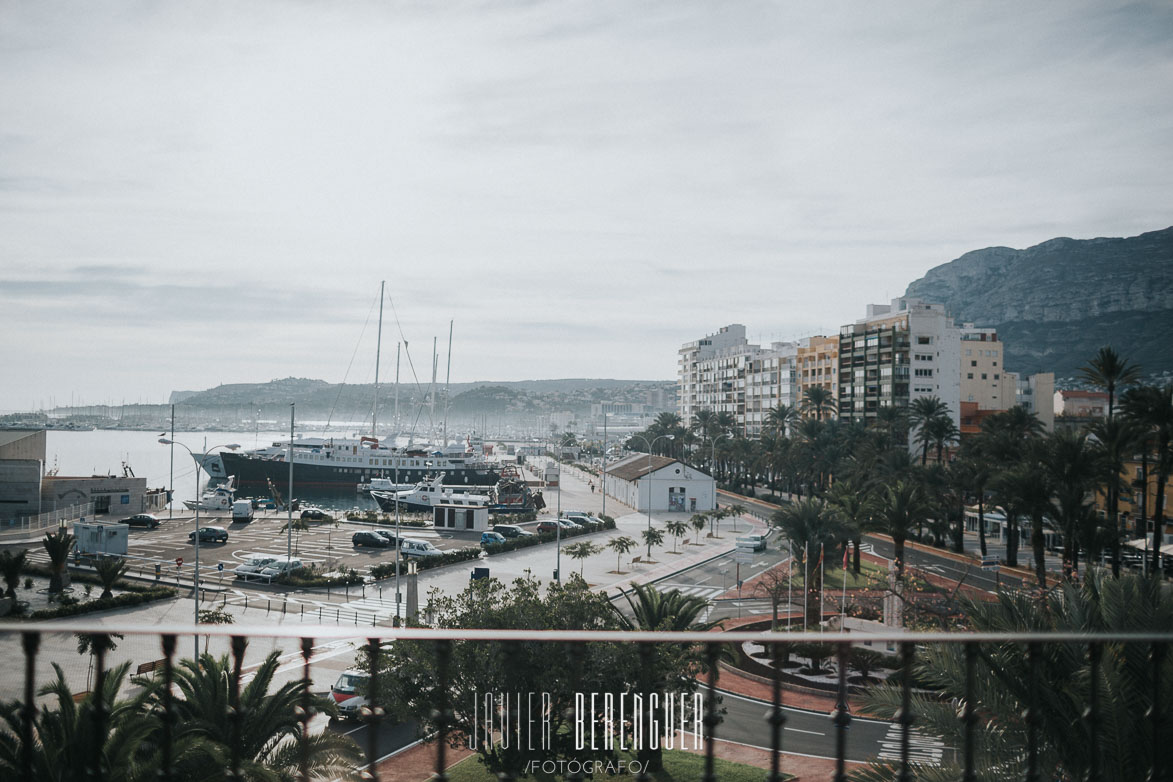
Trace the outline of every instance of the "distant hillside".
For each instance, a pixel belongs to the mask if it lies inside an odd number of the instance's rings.
[[[1110,345],[1141,365],[1146,374],[1160,374],[1173,370],[1173,234],[1173,227],[1128,238],[1054,239],[1021,251],[999,246],[970,252],[931,271],[907,287],[906,295],[944,304],[957,321],[996,327],[1005,344],[1006,368],[1018,372],[1054,371],[1057,377],[1072,376],[1101,346]]]

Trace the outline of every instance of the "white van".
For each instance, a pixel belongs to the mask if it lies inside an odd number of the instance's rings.
[[[416,539],[403,538],[401,542],[401,551],[404,556],[409,557],[423,558],[440,556],[444,553],[429,542]]]
[[[303,563],[298,557],[286,557],[282,556],[276,558],[258,573],[258,577],[269,581],[277,577],[303,568]]]
[[[277,555],[258,553],[246,555],[243,563],[234,568],[235,577],[239,579],[247,579],[258,576],[261,571],[277,559]]]
[[[233,522],[251,522],[254,518],[252,502],[249,500],[238,500],[233,503],[231,517]]]

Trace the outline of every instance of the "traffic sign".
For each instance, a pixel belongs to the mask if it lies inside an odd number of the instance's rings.
[[[176,557],[175,562],[177,567],[181,567],[183,563],[183,561],[182,557]]]
[[[999,557],[992,555],[987,555],[982,558],[981,566],[982,570],[989,571],[999,571]]]
[[[218,571],[222,571],[224,570],[224,566],[223,562],[219,562],[217,566]]]
[[[749,550],[738,549],[734,555],[734,561],[738,564],[752,564],[753,560],[753,553]]]

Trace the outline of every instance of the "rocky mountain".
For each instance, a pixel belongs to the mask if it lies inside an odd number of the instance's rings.
[[[1173,369],[1173,227],[1128,238],[1100,238],[1085,240],[1057,238],[1023,250],[995,247],[973,251],[934,269],[907,287],[906,295],[944,304],[957,321],[996,327],[1005,346],[1006,368],[1027,374],[1052,370],[1058,378],[1073,376],[1101,346],[1110,345],[1140,365],[1146,374],[1159,375]]]

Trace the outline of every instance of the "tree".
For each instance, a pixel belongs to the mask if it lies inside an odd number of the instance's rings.
[[[1113,418],[1117,390],[1135,383],[1140,379],[1141,367],[1125,359],[1110,346],[1103,346],[1097,353],[1080,371],[1082,378],[1093,385],[1105,389],[1108,395],[1108,421]]]
[[[809,386],[804,390],[802,404],[804,414],[812,416],[817,420],[822,421],[833,410],[834,396],[830,390],[820,386]]]
[[[845,529],[830,506],[821,499],[807,498],[801,501],[781,508],[771,517],[771,524],[779,527],[795,549],[802,552],[805,566],[809,557],[817,558],[813,568],[805,569],[806,575],[804,585],[807,597],[806,623],[820,623],[822,618],[821,574],[826,557],[833,555],[844,535]]]
[[[1078,555],[1081,545],[1088,553],[1089,560],[1096,560],[1105,543],[1112,545],[1114,552],[1118,551],[1118,535],[1113,534],[1111,540],[1104,540],[1094,524],[1087,523],[1095,518],[1089,498],[1099,481],[1110,469],[1106,451],[1086,434],[1060,429],[1046,438],[1043,453],[1043,464],[1048,476],[1048,482],[1053,488],[1050,513],[1061,531],[1063,538],[1063,572],[1069,578],[1078,568]],[[1109,522],[1112,532],[1117,526]],[[1120,575],[1116,566],[1114,575]],[[1114,427],[1120,421],[1112,421]]]
[[[976,780],[1025,779],[1028,759],[1026,708],[1036,717],[1039,780],[1089,779],[1094,754],[1099,758],[1100,780],[1118,782],[1145,779],[1157,751],[1166,752],[1173,739],[1173,723],[1162,720],[1158,737],[1147,715],[1150,708],[1163,713],[1173,696],[1173,656],[1166,654],[1155,674],[1147,662],[1150,644],[1112,642],[1102,645],[1096,678],[1086,643],[1039,643],[1033,666],[1025,643],[983,643],[977,653],[973,692],[966,692],[966,650],[962,644],[931,644],[918,648],[912,674],[927,690],[913,689],[910,706],[921,730],[940,737],[948,747],[965,745],[965,723],[957,717],[969,698],[980,719],[975,751]],[[1173,632],[1173,602],[1158,580],[1127,574],[1115,580],[1089,571],[1081,583],[1066,582],[1042,596],[1028,592],[1002,592],[993,603],[978,599],[966,602],[965,611],[973,631],[991,633],[1022,633],[1113,634]],[[868,712],[883,719],[894,719],[903,705],[900,686],[881,685],[868,690],[863,702]],[[917,767],[916,779],[942,780],[963,778],[959,755],[947,755],[939,768]],[[869,782],[899,779],[899,768],[877,762],[856,777]],[[1095,725],[1085,718],[1093,686],[1098,694],[1099,709]]]
[[[902,583],[905,565],[905,544],[911,531],[919,527],[926,518],[930,508],[919,484],[913,481],[901,479],[890,485],[885,487],[877,499],[877,511],[875,517],[878,529],[892,538],[894,547],[894,557],[897,581]]]
[[[794,407],[784,404],[779,404],[767,410],[766,421],[767,426],[779,434],[784,436],[789,434],[790,429],[798,417],[798,412]]]
[[[916,442],[922,443],[922,453],[921,464],[924,465],[927,461],[928,448],[932,438],[929,428],[932,422],[944,418],[950,418],[948,406],[936,396],[916,398],[910,403],[908,416],[910,426],[917,431]]]
[[[641,535],[649,553],[649,558],[652,546],[662,546],[664,538],[664,531],[655,528],[651,528],[641,531]]]
[[[580,577],[582,576],[585,565],[585,560],[591,556],[602,551],[601,547],[590,541],[582,541],[565,547],[565,551],[572,559],[580,561]]]
[[[678,519],[674,519],[666,522],[666,530],[672,535],[674,542],[673,552],[677,554],[677,545],[680,539],[687,531],[688,525],[685,521]]]
[[[856,575],[860,574],[861,564],[860,549],[863,531],[868,524],[874,511],[874,503],[870,491],[852,479],[835,481],[826,496],[827,501],[838,514],[853,544],[852,567]]]
[[[15,552],[8,550],[0,551],[0,575],[6,587],[4,596],[10,598],[16,598],[16,589],[19,584],[27,553],[24,549]]]
[[[636,547],[637,543],[634,539],[628,536],[622,536],[611,539],[606,546],[617,553],[617,572],[622,574],[621,563],[621,559],[624,554]]]
[[[756,597],[763,597],[770,600],[772,609],[772,616],[771,631],[777,631],[779,622],[778,615],[781,602],[787,598],[791,590],[791,583],[792,575],[790,560],[778,564],[763,572],[761,576],[754,584],[752,595]]]
[[[53,700],[38,706],[34,717],[32,757],[34,780],[79,780],[99,777],[109,779],[113,773],[126,782],[145,782],[156,779],[159,764],[156,752],[152,751],[147,739],[158,724],[156,719],[148,719],[144,706],[153,693],[151,686],[131,698],[120,699],[119,694],[131,663],[125,662],[105,672],[97,688],[103,711],[101,723],[94,717],[99,703],[92,692],[77,703],[60,666],[54,662],[55,680],[37,691],[40,697],[51,696]],[[20,780],[23,751],[23,705],[18,701],[0,702],[0,719],[4,726],[0,743],[0,779]],[[101,769],[92,767],[93,759],[100,755]],[[185,745],[177,744],[176,751],[184,751]],[[95,730],[100,723],[102,732]]]
[[[1153,572],[1160,572],[1160,548],[1164,531],[1164,513],[1165,491],[1173,461],[1170,445],[1173,438],[1173,384],[1162,386],[1144,386],[1131,390],[1125,397],[1125,412],[1142,430],[1150,433],[1156,445],[1156,464],[1157,472],[1154,510],[1153,515],[1153,541],[1152,566]],[[1147,485],[1141,489],[1147,496]]]
[[[94,568],[103,590],[100,595],[100,599],[105,599],[113,597],[111,589],[123,576],[129,568],[127,561],[121,557],[98,557],[94,563]]]
[[[706,513],[698,513],[691,516],[688,523],[696,533],[698,539],[704,530],[708,523],[708,518]],[[700,545],[699,542],[695,545]]]
[[[49,593],[55,593],[63,591],[63,575],[69,554],[73,547],[75,540],[74,536],[62,528],[56,533],[47,533],[42,543],[50,559],[51,567],[51,573],[49,585]]]
[[[298,740],[302,728],[297,715],[304,699],[302,679],[290,681],[270,692],[281,663],[281,650],[273,650],[264,660],[247,683],[241,683],[238,703],[234,701],[232,689],[234,665],[226,654],[218,658],[206,653],[200,656],[198,665],[193,659],[182,659],[174,669],[174,681],[180,697],[175,699],[177,738],[190,743],[190,750],[177,758],[177,777],[201,777],[208,768],[228,769],[234,752],[238,754],[243,779],[261,781],[296,778],[301,755]],[[358,746],[349,737],[327,731],[308,736],[311,778],[352,777],[361,756]],[[335,707],[331,699],[311,695],[311,707],[315,712],[334,713]],[[235,712],[248,716],[237,721],[225,716]],[[161,708],[161,697],[155,692],[156,707]],[[136,679],[139,684],[152,680]]]
[[[1126,415],[1092,423],[1088,430],[1102,447],[1102,464],[1104,472],[1101,482],[1104,486],[1107,507],[1108,543],[1112,546],[1114,575],[1120,575],[1120,537],[1125,531],[1120,529],[1119,514],[1119,504],[1125,455],[1137,447],[1144,453],[1148,448],[1137,425]],[[1143,519],[1138,519],[1139,537],[1144,537]],[[1100,541],[1100,547],[1106,541]]]

